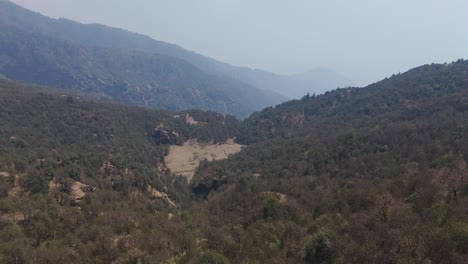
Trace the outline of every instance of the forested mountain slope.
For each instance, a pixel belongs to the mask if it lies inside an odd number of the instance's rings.
[[[6,81],[0,81],[0,262],[13,263],[336,263],[466,263],[468,259],[468,164],[468,138],[465,131],[468,121],[468,62],[462,60],[450,64],[426,65],[361,89],[339,89],[320,96],[309,96],[264,110],[239,123],[236,119],[211,112],[196,111],[172,113],[84,100],[72,94],[63,96],[47,89]],[[222,142],[235,136],[249,146],[227,160],[201,163],[192,182],[172,174],[163,163],[169,147],[196,138],[205,142]],[[204,124],[196,126],[187,121],[187,114]]]
[[[133,263],[140,259],[148,263],[165,261],[177,256],[183,251],[183,245],[190,235],[178,213],[190,203],[186,179],[172,175],[163,162],[171,144],[181,144],[190,138],[203,142],[223,142],[236,135],[238,121],[232,117],[224,117],[218,113],[201,111],[187,111],[175,113],[138,108],[109,103],[100,103],[84,100],[72,94],[62,95],[60,91],[0,79],[0,203],[0,262],[11,263],[58,263],[66,261],[73,263]],[[146,246],[136,251],[130,249],[138,244]],[[174,229],[185,230],[178,235],[173,235]],[[204,123],[199,125],[193,125],[194,119]],[[123,251],[117,248],[122,246],[128,248]],[[187,122],[187,117],[191,117],[192,123]],[[136,232],[129,233],[134,227]]]
[[[230,78],[270,92],[266,93],[270,101],[265,99],[264,104],[254,110],[260,109],[266,105],[271,105],[281,102],[282,98],[276,94],[280,94],[289,98],[296,98],[308,92],[313,93],[320,93],[334,88],[352,85],[352,81],[347,81],[339,75],[327,70],[292,76],[280,75],[257,69],[252,69],[245,67],[236,67],[184,49],[176,45],[153,39],[147,36],[124,30],[96,24],[82,24],[66,19],[51,19],[3,0],[0,4],[0,23],[23,30],[49,35],[78,44],[82,46],[130,50],[173,57],[186,61],[201,70],[209,74]]]
[[[190,139],[198,139],[205,142],[221,142],[236,136],[239,121],[230,116],[224,117],[217,113],[198,110],[171,113],[163,111],[132,107],[111,103],[100,103],[82,99],[74,94],[61,95],[61,91],[37,86],[33,86],[12,81],[0,79],[0,91],[1,95],[0,116],[2,123],[0,145],[2,149],[0,155],[4,155],[4,165],[9,163],[7,157],[17,157],[24,162],[29,158],[34,159],[51,159],[63,155],[76,155],[80,153],[92,153],[101,159],[114,158],[125,160],[133,159],[143,161],[147,159],[152,160],[146,164],[147,166],[164,157],[164,144],[181,144]],[[203,126],[197,126],[187,123],[186,114],[198,120],[203,121]],[[141,156],[137,155],[140,150]],[[167,133],[162,133],[164,129]]]
[[[160,53],[148,52],[144,49],[125,47],[110,46],[88,43],[81,38],[99,39],[92,26],[80,29],[75,39],[69,35],[78,30],[69,29],[66,25],[71,22],[63,20],[54,20],[26,10],[7,1],[0,1],[0,74],[9,78],[83,92],[106,97],[122,103],[174,111],[185,109],[196,109],[213,110],[223,114],[229,114],[244,117],[255,110],[283,101],[281,96],[261,90],[232,78],[211,74],[201,70],[184,60],[173,57],[171,52],[164,50]],[[109,43],[121,43],[116,39],[108,39]]]
[[[230,160],[214,162],[201,166],[192,185],[193,191],[210,201],[212,229],[222,229],[225,235],[212,246],[230,256],[237,263],[259,259],[283,259],[279,263],[429,263],[466,263],[468,259],[468,166],[468,138],[465,131],[468,124],[468,61],[459,61],[450,64],[428,65],[417,68],[362,89],[340,89],[315,97],[307,96],[255,114],[243,122],[239,138],[243,143],[254,143]],[[231,242],[244,247],[233,249]]]
[[[307,95],[299,100],[293,100],[274,107],[269,107],[259,112],[253,114],[244,122],[238,140],[243,143],[251,143],[274,137],[288,137],[300,132],[308,133],[312,129],[319,129],[322,125],[329,126],[340,126],[346,123],[355,126],[369,126],[371,122],[381,122],[383,117],[390,121],[405,119],[418,118],[438,113],[439,108],[450,107],[450,105],[441,105],[437,106],[440,100],[448,100],[449,96],[455,101],[455,94],[463,92],[468,86],[467,77],[468,61],[460,60],[454,63],[425,65],[368,86],[364,88],[343,88],[317,96]],[[427,108],[430,106],[437,108],[435,109]]]

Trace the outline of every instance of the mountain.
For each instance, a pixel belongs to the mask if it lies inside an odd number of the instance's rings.
[[[202,142],[222,142],[235,135],[239,121],[216,113],[197,110],[174,113],[86,100],[72,93],[0,79],[0,178],[0,261],[7,263],[59,263],[65,260],[75,263],[122,263],[140,259],[146,263],[166,261],[177,254],[189,234],[185,231],[177,236],[171,232],[173,222],[168,220],[168,214],[173,215],[173,220],[182,223],[177,213],[190,198],[185,177],[172,176],[164,163],[164,158],[169,149],[169,144],[179,144],[194,138]],[[137,239],[156,251],[153,257],[145,257],[137,252],[128,252],[116,258],[117,244],[128,242],[133,239]],[[79,235],[83,240],[70,248],[65,240]],[[134,228],[135,223],[142,232],[140,239],[133,231],[131,237],[124,234]],[[109,219],[114,219],[120,224],[101,225]],[[129,225],[121,225],[124,218]],[[185,229],[184,224],[175,226]],[[194,124],[196,120],[200,121],[199,125]],[[146,243],[154,240],[152,245]]]
[[[296,99],[300,98],[306,94],[320,94],[341,87],[348,87],[353,86],[354,82],[340,74],[331,70],[323,68],[318,68],[304,73],[291,75],[278,75],[258,70],[249,73],[245,72],[242,75],[246,81],[256,86],[271,90],[284,96],[290,99]]]
[[[290,76],[277,74],[257,69],[252,69],[245,67],[239,67],[217,61],[208,57],[186,50],[176,45],[156,40],[144,35],[139,34],[120,29],[97,24],[82,24],[66,19],[51,19],[13,4],[4,0],[0,10],[2,16],[0,20],[2,24],[28,31],[36,31],[84,46],[141,51],[145,53],[156,54],[178,58],[191,64],[208,74],[226,77],[245,83],[265,91],[271,91],[267,94],[270,98],[262,106],[274,104],[284,100],[278,94],[291,99],[298,98],[307,93],[316,94],[339,87],[350,86],[354,83],[336,72],[324,69],[317,69],[307,73]]]
[[[90,157],[99,160],[98,165],[105,161],[114,162],[121,161],[129,166],[144,167],[152,167],[160,165],[163,161],[168,144],[179,145],[186,141],[196,138],[201,142],[222,142],[236,136],[240,121],[232,117],[209,111],[193,110],[178,112],[169,112],[129,106],[108,102],[98,102],[83,98],[76,94],[69,92],[65,93],[61,90],[39,86],[35,86],[10,80],[0,79],[1,110],[0,119],[3,123],[1,130],[0,147],[1,166],[8,167],[10,163],[14,164],[19,163],[28,166],[40,159],[49,160],[60,159],[64,157]],[[203,123],[203,125],[194,125],[187,121],[188,116]],[[76,158],[78,165],[81,158]]]
[[[448,64],[438,64],[426,65],[415,68],[403,74],[394,75],[390,78],[370,85],[364,88],[356,88],[352,87],[336,89],[319,96],[307,95],[299,100],[293,100],[274,107],[270,107],[251,115],[243,124],[242,138],[238,138],[244,143],[256,142],[273,137],[288,137],[293,133],[307,129],[311,129],[310,125],[324,125],[330,120],[344,122],[352,122],[356,125],[356,116],[361,117],[373,118],[377,116],[403,110],[412,116],[411,107],[418,108],[426,107],[423,103],[427,104],[436,100],[439,93],[454,93],[453,89],[464,90],[466,81],[465,70],[467,66],[466,61],[461,60]],[[419,104],[414,106],[414,102]]]
[[[119,46],[103,45],[96,43],[86,43],[86,39],[98,39],[99,31],[93,30],[95,26],[85,26],[65,20],[54,20],[29,11],[3,0],[0,4],[0,27],[1,31],[0,48],[0,74],[8,78],[68,89],[110,98],[116,101],[128,104],[175,111],[185,109],[199,109],[212,110],[225,114],[230,114],[245,117],[250,113],[263,107],[282,101],[282,97],[262,90],[228,77],[206,73],[186,61],[171,56],[169,51],[161,54]],[[107,43],[119,43],[118,39],[106,38]],[[165,45],[173,49],[178,50],[170,45]],[[97,30],[103,27],[96,26]]]
[[[87,100],[72,92],[30,85],[0,79],[0,241],[0,261],[8,263],[350,263],[466,263],[468,259],[466,209],[468,205],[468,137],[465,131],[468,118],[468,61],[461,60],[448,64],[425,65],[365,87],[337,89],[318,96],[310,95],[262,110],[241,121],[212,112],[196,111],[168,112]],[[184,177],[172,174],[166,163],[167,154],[188,142],[198,141],[194,155],[205,155],[199,145],[213,146],[232,138],[244,145],[241,152],[219,161],[201,161],[191,182]]]
[[[468,204],[467,152],[468,138],[465,132],[468,118],[468,61],[461,60],[453,63],[425,65],[366,87],[338,89],[318,96],[306,96],[254,114],[242,122],[237,141],[250,146],[231,159],[204,164],[193,179],[192,190],[209,201],[211,229],[223,229],[223,236],[216,237],[215,249],[230,257],[235,263],[248,262],[258,258],[265,262],[276,260],[280,263],[398,263],[402,261],[424,263],[464,263],[468,262],[466,209]],[[236,249],[225,245],[244,245]]]

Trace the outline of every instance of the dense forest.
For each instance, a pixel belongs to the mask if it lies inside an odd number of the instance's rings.
[[[0,182],[0,262],[9,263],[356,263],[466,263],[468,259],[468,147],[468,139],[464,132],[468,118],[468,62],[462,60],[449,64],[425,65],[366,87],[338,89],[319,96],[311,95],[254,113],[244,121],[214,113],[197,110],[174,113],[93,101],[61,91],[4,80],[0,81]],[[247,146],[239,153],[225,160],[201,163],[192,182],[173,174],[165,167],[164,158],[170,146],[194,139],[206,142],[223,142],[231,138]],[[204,125],[194,125],[187,121],[188,115]]]
[[[178,220],[180,208],[190,197],[185,178],[172,175],[164,164],[164,157],[167,153],[169,144],[180,144],[190,139],[211,142],[223,142],[235,135],[240,122],[233,117],[198,110],[173,113],[84,100],[75,95],[62,95],[59,91],[5,80],[0,80],[0,119],[2,123],[0,130],[0,173],[1,187],[0,194],[1,236],[0,263],[57,263],[68,260],[74,263],[108,262],[126,263],[136,257],[131,254],[122,257],[119,261],[114,248],[103,256],[104,251],[112,248],[121,239],[128,244],[126,231],[114,229],[138,227],[141,234],[140,243],[148,241],[151,234],[159,239],[155,248],[159,261],[171,258],[187,235],[181,233],[179,238],[171,233],[171,225],[179,225],[181,220],[168,221],[168,214],[172,212]],[[190,125],[186,121],[187,114],[204,124],[201,126]],[[177,248],[168,247],[173,243],[177,244]],[[117,226],[108,223],[116,220]],[[165,232],[167,239],[160,237]],[[167,246],[166,250],[157,250]],[[157,224],[162,227],[154,229]]]
[[[353,88],[339,89],[320,96],[308,96],[254,114],[241,124],[238,142],[252,144],[238,155],[228,160],[201,165],[192,185],[193,191],[209,201],[210,222],[213,229],[224,229],[224,235],[212,246],[228,255],[234,263],[253,262],[261,259],[279,263],[411,263],[466,263],[468,259],[468,168],[466,162],[468,155],[468,139],[464,133],[468,118],[468,61],[459,61],[450,64],[426,65],[361,89]],[[234,249],[233,245],[243,245]]]

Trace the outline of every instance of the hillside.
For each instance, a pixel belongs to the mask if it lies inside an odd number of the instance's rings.
[[[6,1],[1,1],[0,6],[0,74],[9,78],[78,91],[108,98],[126,104],[176,111],[186,109],[196,109],[211,110],[244,118],[251,112],[282,101],[281,96],[266,92],[249,85],[228,77],[212,75],[201,70],[186,61],[171,56],[171,51],[161,54],[123,47],[99,45],[86,45],[85,41],[79,37],[75,40],[59,32],[76,32],[67,27],[68,21],[50,19],[24,9]],[[95,39],[93,28],[84,27],[75,35]],[[108,39],[109,43],[119,43],[118,40]]]
[[[0,115],[2,122],[0,145],[2,149],[0,155],[16,156],[24,161],[25,157],[36,159],[50,159],[57,155],[76,155],[80,153],[93,153],[101,158],[108,158],[121,156],[122,160],[136,159],[140,162],[150,159],[146,165],[153,164],[155,160],[162,160],[167,144],[181,145],[186,141],[192,139],[198,139],[203,142],[223,142],[235,136],[240,122],[232,116],[224,117],[217,113],[197,110],[172,113],[163,111],[132,107],[111,103],[103,103],[86,100],[72,93],[65,94],[59,90],[0,79],[1,111]],[[204,123],[198,126],[187,121],[187,117]],[[141,150],[141,156],[136,156],[135,149]],[[3,160],[4,165],[10,163]]]
[[[379,121],[383,118],[388,118],[390,122],[397,118],[408,118],[423,115],[434,114],[434,111],[423,111],[423,109],[436,104],[442,95],[463,91],[467,86],[466,82],[467,62],[461,60],[450,64],[436,64],[420,66],[405,73],[393,76],[364,88],[342,88],[317,96],[308,95],[299,100],[293,100],[274,107],[270,107],[252,115],[243,122],[242,130],[239,136],[239,141],[243,143],[251,143],[274,137],[289,137],[293,134],[307,133],[323,126],[340,126],[351,122],[355,126],[369,126],[370,121]]]
[[[468,118],[468,61],[459,61],[448,64],[422,66],[364,88],[339,89],[320,96],[307,96],[255,114],[243,122],[238,139],[243,143],[252,144],[239,154],[228,160],[204,164],[195,176],[192,186],[194,192],[210,201],[212,229],[222,229],[224,233],[213,246],[231,257],[236,263],[258,259],[283,259],[277,263],[420,263],[465,263],[468,259],[467,248],[468,169],[466,162],[468,155],[468,139],[465,132]],[[237,244],[250,246],[235,249],[228,246],[234,240]],[[264,246],[251,241],[264,241]]]
[[[196,140],[205,144],[223,142],[235,136],[238,126],[236,119],[215,113],[197,110],[174,113],[84,100],[75,95],[48,88],[29,85],[0,79],[0,189],[0,262],[13,263],[59,263],[67,260],[73,263],[111,263],[132,263],[140,258],[148,262],[161,262],[178,255],[189,237],[194,236],[186,227],[178,213],[191,203],[186,177],[173,176],[163,161],[171,145],[180,145],[189,140]],[[133,251],[128,244],[135,238],[148,255],[143,256],[139,250]],[[171,233],[173,228],[186,230],[178,235]],[[154,244],[146,244],[152,237],[158,237]],[[117,247],[127,248],[119,254]],[[138,230],[129,235],[130,229]],[[149,248],[158,254],[150,254]],[[102,225],[108,221],[115,223]]]
[[[363,88],[338,89],[319,96],[308,96],[261,111],[240,122],[233,118],[199,110],[173,113],[85,100],[77,95],[0,79],[0,262],[16,263],[327,263],[466,263],[468,259],[468,225],[466,213],[468,206],[468,182],[467,176],[468,139],[464,131],[468,117],[468,62],[461,60],[450,64],[426,65]],[[172,148],[189,145],[201,156],[205,155],[200,146],[209,144],[217,149],[231,137],[246,146],[239,153],[218,161],[201,161],[192,181],[172,174],[165,161]]]
[[[30,11],[6,1],[0,1],[0,22],[5,25],[28,31],[39,32],[87,47],[95,47],[138,51],[151,54],[156,54],[173,57],[186,61],[206,73],[232,79],[269,92],[265,96],[269,96],[262,105],[254,109],[258,110],[268,105],[273,105],[284,100],[279,94],[287,98],[298,98],[307,93],[322,93],[328,90],[352,85],[353,83],[340,75],[328,70],[314,71],[303,74],[289,76],[276,74],[258,69],[252,69],[245,67],[239,67],[224,63],[182,48],[176,45],[153,39],[147,36],[120,29],[97,24],[82,24],[66,19],[52,19]]]

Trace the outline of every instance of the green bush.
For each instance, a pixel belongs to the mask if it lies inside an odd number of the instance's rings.
[[[307,243],[305,249],[305,254],[304,259],[307,263],[312,264],[323,264],[321,263],[328,264],[333,263],[335,255],[335,253],[333,249],[332,244],[325,233],[320,231],[314,235]]]
[[[215,251],[210,250],[203,253],[200,259],[200,264],[228,264],[230,263],[228,259],[226,257],[219,253]]]

